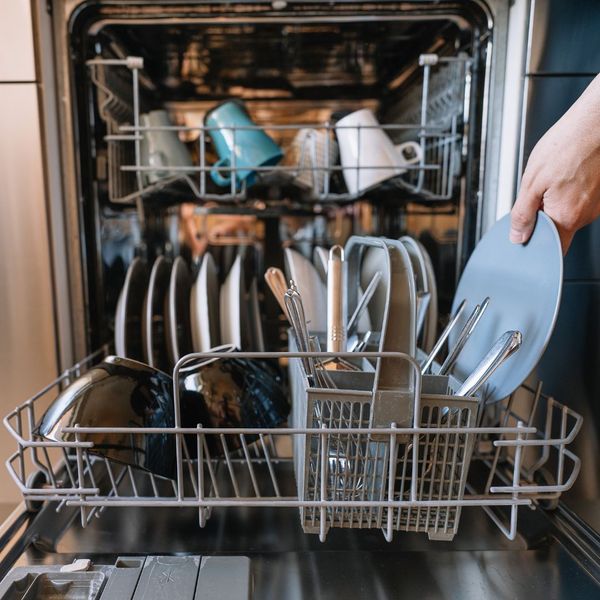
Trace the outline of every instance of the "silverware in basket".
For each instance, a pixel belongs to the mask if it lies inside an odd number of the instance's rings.
[[[433,362],[441,350],[452,331],[460,319],[466,305],[466,301],[463,300],[441,334],[432,350],[423,364],[421,369],[423,376],[427,373]]]
[[[438,373],[440,375],[450,373],[463,348],[475,329],[481,319],[489,304],[491,298],[487,297],[482,303],[477,305],[467,320],[457,339],[455,344],[449,352]]]
[[[518,331],[507,331],[499,338],[474,370],[455,393],[456,396],[471,396],[476,393],[495,371],[502,365],[504,361],[518,350],[522,343],[522,334]]]
[[[271,267],[266,270],[264,276],[265,280],[278,303],[283,312],[286,317],[288,316],[287,310],[284,299],[284,295],[288,288],[285,280],[285,276],[281,270],[281,269],[275,267]]]
[[[362,315],[366,309],[376,290],[382,278],[382,274],[381,271],[377,271],[372,278],[360,299],[354,312],[348,322],[347,331],[348,338],[354,334]]]
[[[310,352],[310,347],[309,336],[302,298],[292,279],[292,287],[285,292],[284,297],[284,302],[286,310],[296,342],[299,352]],[[302,362],[306,373],[310,378],[314,384],[317,380],[315,364],[312,357],[303,357]]]
[[[346,286],[344,250],[340,245],[335,245],[330,249],[329,254],[327,273],[327,352],[346,352],[346,320],[344,294]],[[360,369],[342,358],[334,358],[323,363],[325,367],[330,370],[355,371]]]

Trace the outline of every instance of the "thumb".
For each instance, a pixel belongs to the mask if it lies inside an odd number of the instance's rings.
[[[522,181],[521,187],[516,201],[511,212],[511,227],[509,237],[511,242],[517,244],[522,244],[527,242],[531,236],[535,226],[537,211],[541,207],[543,196],[543,191],[538,190],[534,187]]]

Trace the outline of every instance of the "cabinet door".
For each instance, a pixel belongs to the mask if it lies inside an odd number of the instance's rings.
[[[36,77],[34,51],[31,8],[31,0],[1,0],[0,5],[0,82],[25,81],[34,81]]]
[[[36,83],[0,84],[0,215],[0,415],[4,415],[56,377],[56,354],[51,267],[47,218]],[[0,502],[17,498],[18,492],[6,469],[0,468]],[[0,427],[0,456],[3,462],[15,449],[15,443],[5,429]]]

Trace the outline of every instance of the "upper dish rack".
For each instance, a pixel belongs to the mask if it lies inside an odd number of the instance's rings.
[[[389,164],[341,165],[330,153],[329,144],[335,144],[335,124],[330,122],[282,124],[267,124],[227,127],[235,141],[241,130],[267,130],[275,139],[290,139],[301,130],[309,129],[326,134],[325,160],[317,166],[284,160],[280,165],[247,167],[256,172],[257,183],[282,186],[300,174],[310,174],[313,184],[309,192],[304,191],[299,196],[313,202],[347,201],[396,190],[414,198],[432,201],[448,201],[454,199],[461,170],[462,130],[468,116],[465,103],[470,79],[470,60],[467,56],[443,57],[433,54],[425,54],[420,57],[418,82],[389,111],[393,122],[375,126],[387,134],[394,143],[413,141],[420,147],[417,159],[392,172],[392,176],[383,183],[358,192],[349,192],[341,181],[345,171],[359,179],[362,172],[385,169],[390,170]],[[131,204],[165,189],[201,200],[237,202],[247,199],[250,189],[245,182],[237,183],[236,174],[242,169],[234,163],[219,169],[230,177],[232,184],[221,188],[213,186],[209,176],[213,166],[207,158],[207,142],[215,128],[195,124],[141,126],[142,102],[140,83],[143,58],[128,57],[123,59],[95,58],[87,62],[96,91],[99,114],[106,124],[108,197],[112,203]],[[174,131],[195,143],[193,164],[170,164],[152,165],[144,159],[142,148],[145,134],[162,131]],[[373,126],[359,125],[356,129],[359,145],[361,133]]]
[[[474,420],[477,398],[460,399],[460,406],[442,390],[432,395],[423,386],[416,361],[398,353],[364,353],[360,356],[408,360],[416,370],[415,411],[418,415],[411,427],[370,428],[368,413],[361,402],[348,402],[344,390],[314,390],[305,388],[301,377],[295,377],[292,392],[295,411],[303,410],[303,396],[321,393],[322,405],[306,425],[272,429],[183,427],[175,410],[175,428],[125,428],[130,434],[174,436],[177,445],[176,479],[162,479],[149,472],[110,461],[93,453],[94,440],[102,440],[109,428],[83,428],[74,423],[64,424],[64,431],[73,433],[75,440],[58,442],[38,438],[32,432],[48,401],[106,355],[106,347],[71,368],[4,418],[4,424],[17,443],[17,449],[5,464],[27,503],[57,501],[59,510],[65,506],[80,507],[82,527],[108,507],[197,507],[200,527],[204,525],[215,507],[275,507],[299,508],[305,531],[317,533],[323,542],[330,527],[381,528],[388,542],[397,531],[427,532],[431,539],[453,539],[462,507],[481,507],[509,540],[517,535],[518,508],[556,499],[573,485],[580,468],[580,459],[567,448],[581,428],[582,416],[542,393],[541,383],[535,389],[521,388],[505,402],[492,406]],[[290,353],[237,353],[240,358],[290,358],[299,374],[299,358],[339,356],[328,353]],[[217,352],[184,356],[173,369],[175,406],[179,403],[178,383],[187,363],[200,359],[223,356]],[[332,406],[340,402],[347,407],[338,414]],[[196,456],[190,457],[189,447],[196,447]],[[222,448],[217,456],[209,448]]]

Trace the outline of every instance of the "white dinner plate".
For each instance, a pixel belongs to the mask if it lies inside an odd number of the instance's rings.
[[[480,241],[470,258],[459,281],[452,308],[453,314],[462,300],[466,299],[466,310],[449,337],[450,348],[455,342],[458,335],[475,306],[489,296],[489,306],[460,354],[453,372],[462,382],[471,373],[499,337],[508,330],[521,331],[523,345],[489,378],[484,396],[491,402],[503,400],[522,384],[537,364],[547,345],[553,330],[559,309],[562,287],[563,261],[560,241],[555,225],[545,213],[539,211],[534,232],[529,242],[523,246],[509,242],[510,214],[499,220]]]
[[[284,251],[286,276],[287,280],[293,279],[296,283],[301,296],[309,331],[324,332],[327,328],[327,319],[326,300],[327,296],[326,287],[314,265],[300,253],[290,248],[285,248]]]
[[[327,248],[318,246],[314,248],[313,255],[313,261],[314,265],[322,280],[325,284],[327,281],[327,276],[328,258],[329,252]]]
[[[207,251],[203,257],[197,278],[192,288],[190,302],[190,319],[192,331],[192,343],[194,352],[206,352],[220,344],[219,303],[219,289],[217,273],[215,263],[211,253]]]
[[[146,264],[137,256],[131,263],[127,271],[124,283],[118,299],[115,315],[115,351],[118,356],[127,357],[135,360],[144,361],[142,338],[142,319],[144,299],[148,280]]]
[[[241,304],[242,282],[242,257],[238,254],[220,290],[220,325],[221,343],[232,345],[239,349],[242,349],[242,336],[241,323],[242,317]]]

